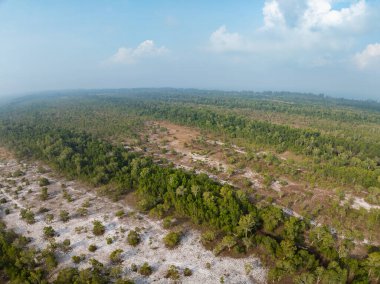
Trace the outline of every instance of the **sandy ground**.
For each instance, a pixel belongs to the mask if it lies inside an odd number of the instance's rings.
[[[8,208],[12,211],[9,215],[1,214],[8,227],[13,229],[17,232],[32,238],[31,246],[35,246],[42,249],[50,242],[43,237],[43,227],[52,226],[59,236],[55,237],[56,242],[61,242],[66,239],[71,239],[71,249],[68,253],[59,252],[59,268],[75,265],[71,261],[72,256],[82,254],[86,255],[86,259],[78,266],[82,268],[88,266],[88,259],[94,258],[105,264],[111,265],[109,258],[110,253],[116,249],[123,249],[121,266],[125,275],[139,283],[171,283],[164,276],[169,266],[176,265],[181,273],[184,268],[190,268],[193,272],[193,276],[187,277],[181,276],[180,283],[220,283],[220,278],[224,278],[225,283],[266,283],[266,270],[254,256],[241,259],[214,256],[211,252],[201,246],[199,233],[185,228],[186,233],[178,247],[172,250],[167,249],[161,239],[169,232],[161,227],[160,222],[151,220],[146,216],[136,212],[123,202],[112,202],[107,199],[97,196],[78,183],[58,178],[50,174],[39,174],[37,170],[38,164],[21,164],[14,160],[0,162],[1,185],[0,198],[5,197],[8,202],[2,205],[2,208]],[[144,277],[130,269],[132,263],[140,265],[147,261],[153,268],[153,274],[148,277]],[[40,200],[39,196],[41,189],[37,182],[42,175],[52,182],[48,186],[49,199],[45,201]],[[142,242],[135,247],[128,245],[126,238],[129,231],[136,228],[140,231]],[[20,208],[30,208],[36,215],[36,224],[28,225],[20,216]],[[105,225],[106,229],[104,236],[94,236],[92,232],[92,220],[99,220]],[[88,215],[83,217],[77,214],[76,210],[87,200],[89,201]],[[67,210],[70,214],[70,220],[65,223],[59,220],[59,210]],[[67,185],[67,191],[72,197],[73,201],[69,202],[62,197],[62,184]],[[12,173],[18,169],[22,169],[26,175],[19,177],[7,177],[8,173]],[[54,220],[50,224],[44,221],[46,213],[54,214]],[[121,209],[126,212],[126,216],[121,218],[115,217],[115,212]],[[99,248],[92,253],[87,250],[90,244],[94,244]],[[48,208],[49,212],[41,214],[35,213],[42,207]],[[253,269],[247,276],[245,268],[249,264]],[[106,243],[106,237],[110,237],[115,241],[111,244]],[[23,189],[16,195],[15,193],[19,185]],[[21,181],[23,177],[29,181],[29,185]],[[211,268],[205,267],[208,262]]]

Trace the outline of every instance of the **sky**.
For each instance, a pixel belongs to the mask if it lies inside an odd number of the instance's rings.
[[[288,91],[320,93],[332,96],[380,100],[380,0],[238,0],[234,1],[174,0],[80,0],[0,0],[0,96],[47,90],[71,89],[155,87],[203,88],[208,89],[270,91]]]

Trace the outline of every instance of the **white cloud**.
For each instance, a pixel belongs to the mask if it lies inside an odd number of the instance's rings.
[[[143,58],[160,56],[168,52],[167,48],[163,46],[157,48],[153,40],[146,40],[141,43],[135,48],[121,47],[117,50],[117,52],[109,58],[108,62],[116,64],[132,64]]]
[[[349,24],[355,23],[363,17],[366,13],[367,8],[365,0],[361,0],[356,2],[352,4],[348,7],[337,10],[332,8],[333,0],[307,0],[307,8],[304,12],[300,22],[300,27],[308,29],[321,29],[339,27],[345,27]]]
[[[265,28],[271,28],[277,26],[281,26],[281,27],[285,25],[285,19],[283,14],[281,10],[280,11],[279,3],[275,0],[271,0],[273,1],[269,1],[265,2],[263,9],[264,25]]]
[[[249,51],[251,48],[251,44],[244,39],[237,33],[230,33],[224,25],[215,30],[211,35],[209,39],[210,47],[211,50],[217,52],[234,52]]]
[[[368,23],[370,12],[365,0],[266,0],[262,8],[263,25],[252,32],[249,36],[227,30],[226,26],[222,26],[211,34],[209,40],[209,50],[220,53],[225,52],[247,52],[255,54],[260,58],[268,58],[268,60],[293,60],[301,65],[314,66],[319,66],[346,60],[352,56],[352,48]],[[339,8],[336,7],[339,1]]]
[[[370,44],[361,52],[355,55],[355,61],[357,65],[360,69],[363,69],[372,65],[376,63],[380,63],[380,43],[376,43],[374,44]]]

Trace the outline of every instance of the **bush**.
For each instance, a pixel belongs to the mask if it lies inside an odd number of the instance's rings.
[[[68,222],[70,218],[69,216],[69,212],[65,210],[61,210],[60,213],[60,220],[64,222]]]
[[[170,228],[173,224],[173,220],[172,217],[168,216],[169,217],[164,218],[163,223],[163,227],[166,229]]]
[[[54,217],[54,215],[52,214],[46,214],[45,219],[45,220],[47,223],[51,223],[53,221]]]
[[[34,224],[35,222],[35,214],[29,209],[21,209],[20,214],[21,218],[25,220],[28,224]]]
[[[92,231],[95,236],[99,236],[104,234],[105,232],[105,228],[104,226],[100,221],[96,220],[94,221],[93,222],[93,229]]]
[[[173,280],[177,280],[181,277],[180,276],[179,272],[176,266],[172,265],[171,265],[167,271],[165,275],[165,278],[169,278]]]
[[[106,238],[106,243],[109,245],[113,243],[113,239],[111,237],[107,237],[109,238]]]
[[[138,270],[138,268],[136,264],[132,263],[131,265],[131,269],[133,272],[137,272]]]
[[[43,177],[39,179],[39,186],[43,187],[49,185],[50,183],[50,181],[46,178]]]
[[[128,244],[132,246],[137,246],[139,244],[141,240],[139,235],[135,230],[131,230],[128,234],[127,239]]]
[[[124,210],[120,210],[116,212],[115,215],[116,217],[121,218],[125,215],[125,214]]]
[[[48,189],[47,187],[43,187],[42,189],[41,187],[40,200],[42,201],[46,201],[48,198]]]
[[[152,274],[152,269],[150,265],[146,262],[140,267],[139,272],[141,275],[148,276]]]
[[[91,244],[88,248],[89,251],[91,252],[95,252],[97,250],[97,246],[93,244]]]
[[[122,258],[121,255],[123,252],[123,250],[119,249],[115,250],[110,254],[110,261],[114,264],[118,264],[122,262]]]
[[[77,209],[77,213],[78,215],[84,217],[82,216],[86,216],[88,215],[88,211],[87,208],[83,207],[81,207]]]
[[[192,270],[188,268],[185,268],[183,274],[184,272],[184,276],[188,277],[192,275]]]
[[[211,231],[208,231],[204,232],[201,236],[201,240],[203,244],[211,242],[215,240],[216,239],[216,235],[215,232]]]
[[[176,232],[169,232],[163,239],[163,241],[166,247],[170,248],[174,248],[175,247],[179,244],[181,236],[180,233]]]
[[[55,230],[50,226],[46,226],[48,227],[44,227],[43,230],[44,238],[46,238],[46,239],[54,237],[56,234]]]
[[[78,256],[76,255],[72,256],[72,259],[73,263],[78,264],[83,261],[85,260],[85,256],[86,255],[82,254]]]
[[[62,243],[61,247],[63,251],[64,252],[66,253],[70,251],[71,249],[71,243],[70,239],[65,239]]]

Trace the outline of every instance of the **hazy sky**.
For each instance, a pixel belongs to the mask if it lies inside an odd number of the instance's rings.
[[[118,1],[74,0],[0,0],[0,95],[32,91],[56,89],[141,87],[183,87],[249,90],[283,90],[322,93],[337,96],[380,99],[380,0],[266,0],[209,1],[199,0],[122,0]]]

